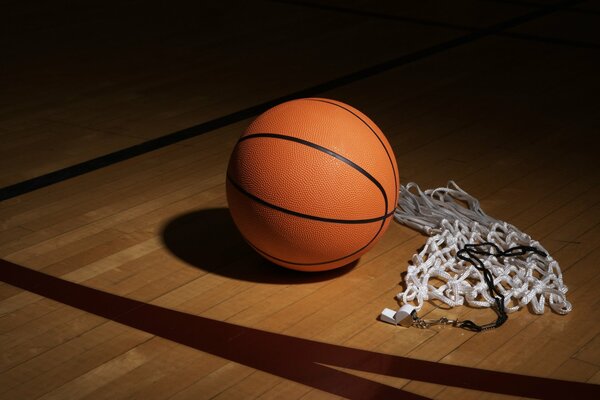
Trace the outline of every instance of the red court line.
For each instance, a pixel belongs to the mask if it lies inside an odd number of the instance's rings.
[[[413,359],[319,342],[246,327],[165,308],[105,292],[65,280],[0,259],[0,279],[6,283],[54,300],[175,342],[309,386],[351,399],[425,399],[425,397],[324,366],[323,364],[432,383],[517,396],[548,399],[562,399],[576,394],[580,398],[600,398],[600,385],[537,377],[479,369]]]

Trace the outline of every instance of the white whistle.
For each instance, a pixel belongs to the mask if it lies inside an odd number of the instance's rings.
[[[409,304],[405,304],[397,311],[390,309],[386,308],[382,311],[380,315],[380,319],[384,322],[389,323],[395,325],[399,325],[407,327],[411,326],[414,318],[412,314],[416,313],[415,309],[416,308]]]

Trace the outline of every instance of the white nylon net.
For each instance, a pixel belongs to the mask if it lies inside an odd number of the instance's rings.
[[[455,257],[457,252],[469,243],[491,242],[503,250],[522,245],[535,247],[549,254],[540,244],[514,226],[486,215],[480,207],[478,200],[464,191],[455,182],[450,181],[447,187],[422,191],[416,184],[410,183],[401,187],[399,200],[395,215],[397,221],[422,232],[430,236],[422,250],[413,256],[405,277],[406,289],[397,296],[401,303],[413,305],[419,311],[426,300],[438,300],[452,307],[467,304],[476,307],[489,307],[494,305],[495,299],[484,281],[483,274],[472,265]],[[546,303],[555,312],[566,315],[572,308],[566,297],[568,288],[564,285],[561,271],[557,262],[550,256],[542,257],[534,252],[520,257],[505,257],[485,256],[481,258],[486,268],[492,273],[495,287],[505,296],[505,311],[509,313],[528,306],[534,314],[543,314]]]

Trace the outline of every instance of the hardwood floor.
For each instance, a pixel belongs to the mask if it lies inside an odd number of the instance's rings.
[[[0,69],[0,198],[0,268],[0,399],[142,398],[147,399],[280,399],[383,398],[397,388],[399,396],[451,399],[527,397],[527,387],[516,384],[516,374],[584,383],[587,393],[599,394],[600,374],[599,304],[600,174],[598,166],[600,36],[598,2],[487,1],[429,2],[256,1],[233,3],[107,1],[78,3],[57,1],[33,3],[3,2],[9,17],[2,40],[6,58]],[[317,96],[341,100],[363,111],[385,132],[395,152],[402,184],[413,180],[425,188],[443,186],[450,178],[479,199],[488,215],[510,222],[541,242],[561,265],[573,310],[569,315],[535,315],[526,309],[510,315],[508,322],[497,330],[478,334],[454,328],[406,329],[376,321],[382,308],[393,307],[407,263],[427,238],[394,222],[379,243],[352,268],[310,275],[288,271],[266,262],[244,242],[229,216],[225,194],[225,173],[229,155],[243,129],[264,109],[290,97]],[[193,325],[165,328],[159,319],[145,326],[127,307],[153,310],[142,303],[156,307],[156,315],[172,316],[179,310],[196,327],[256,328],[273,341],[233,354],[196,339],[181,339]],[[414,373],[425,373],[426,379],[416,379],[409,368],[401,374],[347,364],[305,359],[321,354],[301,339],[392,356],[396,362],[414,362]],[[428,303],[420,314],[489,320],[491,311],[464,307],[445,310]],[[486,370],[471,383],[445,384],[444,377],[459,376],[457,366]],[[268,364],[294,352],[278,342],[283,337],[306,351],[276,368]],[[323,380],[294,377],[293,366],[322,372]],[[539,397],[557,397],[561,391],[542,391],[556,380],[531,385]],[[83,300],[92,294],[122,310]],[[69,282],[99,290],[78,292]],[[260,357],[237,358],[255,351]],[[187,136],[168,136],[186,129]]]

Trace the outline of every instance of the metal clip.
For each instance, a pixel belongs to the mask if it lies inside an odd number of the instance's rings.
[[[445,317],[442,317],[438,319],[432,320],[422,319],[417,317],[413,321],[413,326],[418,327],[416,328],[426,329],[436,325],[440,325],[444,326],[447,325],[451,325],[454,327],[458,326],[460,320],[456,319],[449,319]]]

